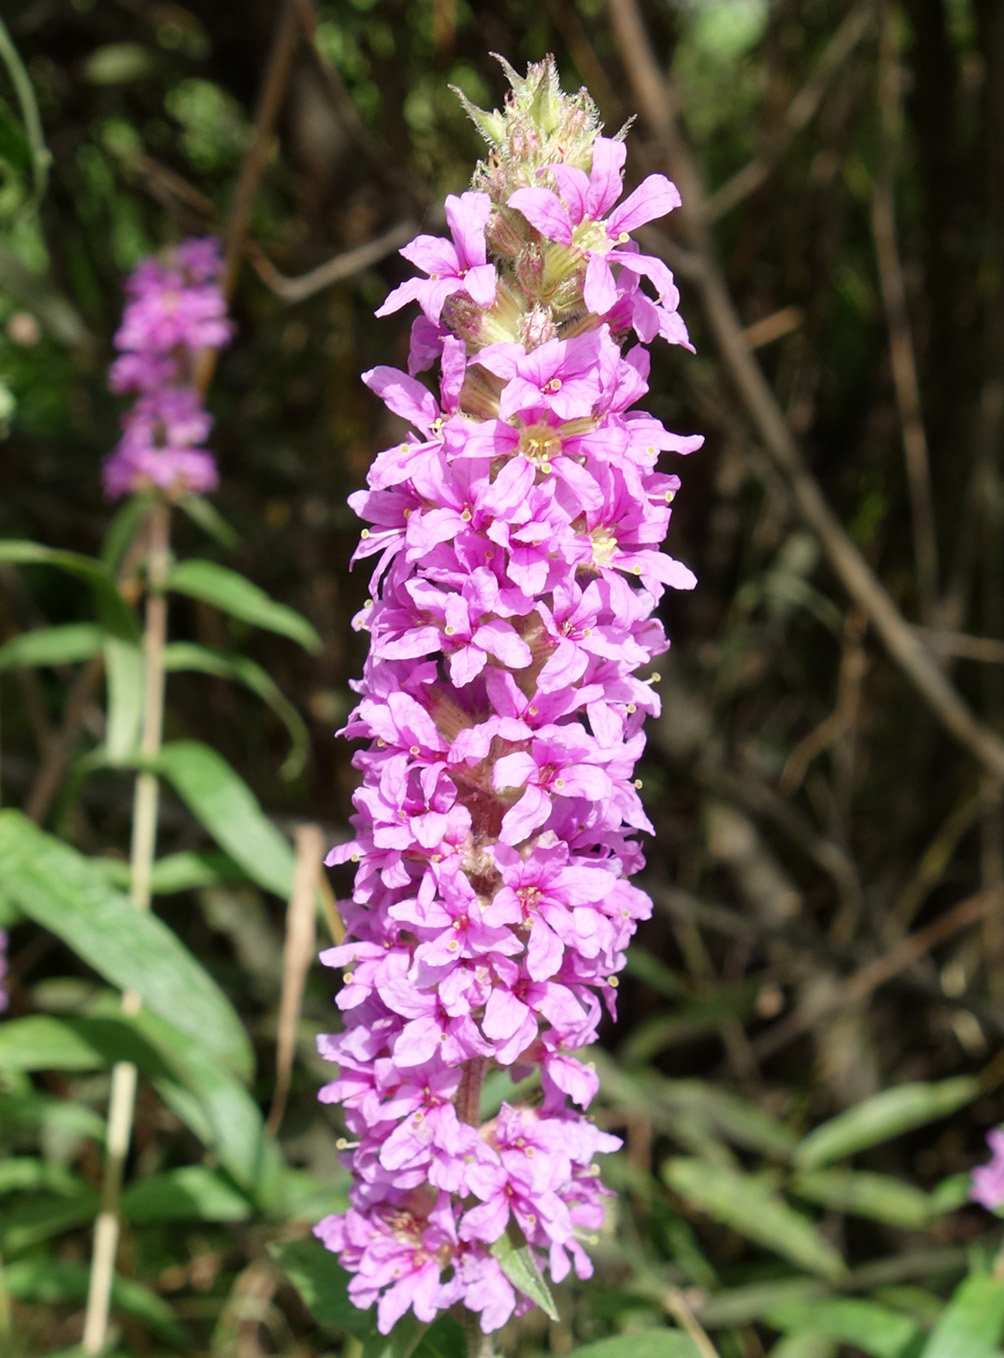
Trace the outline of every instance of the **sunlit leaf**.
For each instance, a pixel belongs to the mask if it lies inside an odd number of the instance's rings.
[[[783,1330],[811,1330],[836,1342],[855,1346],[873,1358],[905,1358],[921,1332],[908,1317],[872,1301],[855,1298],[829,1298],[815,1301],[782,1304],[767,1313],[767,1322],[775,1328]]]
[[[698,1159],[677,1158],[663,1165],[663,1174],[668,1184],[679,1194],[740,1234],[815,1273],[830,1279],[839,1278],[846,1271],[840,1255],[821,1235],[812,1222],[788,1205],[764,1180]]]
[[[608,1338],[572,1350],[572,1358],[703,1358],[694,1341],[680,1330],[667,1328],[644,1330]]]
[[[243,868],[252,881],[287,900],[291,889],[294,860],[293,850],[289,842],[264,814],[250,789],[221,756],[207,746],[193,741],[179,741],[165,745],[151,767],[166,778],[192,813],[221,847]]]
[[[492,1245],[490,1251],[497,1260],[506,1276],[516,1289],[522,1292],[538,1305],[550,1319],[557,1321],[559,1317],[551,1293],[529,1245],[515,1243],[507,1233]]]
[[[273,600],[262,590],[238,573],[212,562],[201,560],[188,560],[175,565],[169,573],[166,584],[168,590],[190,596],[214,605],[230,615],[255,626],[286,636],[313,652],[321,649],[321,640],[313,626],[296,611]]]
[[[195,1219],[219,1222],[246,1220],[252,1213],[252,1204],[225,1177],[206,1167],[197,1165],[187,1165],[139,1180],[125,1189],[121,1202],[122,1213],[127,1219],[135,1222]]]
[[[1004,1333],[1004,1279],[975,1273],[967,1278],[958,1287],[922,1351],[922,1358],[996,1358]]]
[[[0,669],[22,666],[35,667],[77,663],[99,653],[105,640],[105,634],[97,624],[74,623],[22,633],[0,647]]]
[[[965,1076],[932,1083],[912,1083],[885,1090],[865,1100],[816,1128],[797,1147],[794,1154],[795,1163],[801,1168],[812,1169],[828,1164],[945,1117],[976,1098],[982,1090],[978,1078]]]
[[[923,1229],[931,1218],[931,1205],[928,1195],[914,1185],[889,1176],[844,1169],[809,1171],[796,1176],[791,1185],[792,1191],[806,1200],[834,1210],[882,1222],[905,1229]]]
[[[242,1021],[214,981],[165,924],[151,914],[136,910],[128,898],[113,890],[93,863],[65,844],[40,830],[19,812],[0,812],[0,876],[6,892],[25,913],[63,940],[108,981],[121,990],[136,990],[145,1006],[200,1041],[209,1053],[244,1077],[250,1075],[254,1057]]]
[[[166,672],[193,671],[240,682],[270,707],[285,725],[290,738],[291,750],[282,770],[284,777],[295,777],[302,768],[308,748],[309,734],[306,725],[298,712],[264,668],[248,657],[240,654],[227,654],[189,642],[179,642],[168,644],[163,655]]]

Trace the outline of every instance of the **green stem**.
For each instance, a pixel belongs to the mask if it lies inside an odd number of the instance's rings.
[[[481,1329],[479,1316],[473,1312],[465,1311],[463,1320],[466,1338],[466,1346],[467,1358],[494,1358],[495,1348],[492,1335],[483,1333]]]
[[[128,1062],[117,1062],[112,1070],[101,1203],[95,1226],[90,1279],[82,1344],[85,1354],[100,1355],[107,1342],[108,1322],[120,1228],[120,1200],[124,1167],[131,1139],[137,1077],[136,1067]],[[169,563],[170,509],[164,501],[154,504],[147,522],[147,594],[144,631],[145,685],[144,717],[139,752],[144,764],[155,759],[161,747],[165,678],[164,657],[167,635],[167,602],[164,589]],[[150,908],[152,870],[156,846],[159,780],[147,769],[140,769],[135,784],[130,864],[130,895],[137,910]],[[133,991],[125,991],[121,1002],[124,1015],[132,1017],[140,1011],[140,997]]]

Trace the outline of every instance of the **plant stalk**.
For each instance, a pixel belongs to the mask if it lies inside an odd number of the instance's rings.
[[[100,1209],[95,1224],[91,1269],[82,1345],[85,1354],[98,1355],[105,1349],[120,1227],[120,1202],[123,1173],[131,1139],[138,1069],[130,1062],[118,1062],[112,1068],[105,1156]],[[156,502],[147,521],[147,592],[143,641],[145,665],[144,713],[139,752],[143,764],[155,759],[161,748],[165,680],[164,657],[167,635],[167,602],[164,588],[169,564],[170,508],[166,502]],[[159,787],[156,775],[142,767],[135,782],[130,862],[130,896],[137,910],[150,908],[152,871],[156,845]],[[122,1012],[128,1017],[136,1016],[142,1004],[138,993],[128,990],[122,995]]]

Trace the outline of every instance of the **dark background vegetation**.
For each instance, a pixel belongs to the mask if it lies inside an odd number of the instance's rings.
[[[405,363],[406,324],[371,313],[407,270],[392,242],[339,281],[291,295],[291,280],[392,233],[440,228],[442,195],[464,190],[482,145],[448,86],[491,108],[505,87],[491,50],[517,66],[555,52],[566,89],[587,83],[611,132],[632,116],[628,179],[660,168],[681,183],[688,204],[645,240],[675,267],[696,354],[656,352],[650,405],[670,427],[707,436],[686,466],[668,547],[698,572],[699,588],[664,605],[674,649],[661,668],[662,717],[650,725],[644,793],[656,831],[643,884],[657,901],[623,984],[620,1024],[608,1031],[604,1119],[628,1141],[615,1181],[632,1265],[609,1243],[599,1251],[602,1288],[566,1301],[561,1326],[515,1328],[505,1344],[560,1350],[649,1314],[636,1260],[684,1288],[726,1358],[768,1353],[779,1329],[751,1304],[717,1319],[710,1296],[778,1274],[777,1252],[720,1223],[662,1169],[668,1156],[697,1157],[784,1190],[856,1270],[885,1264],[884,1300],[922,1324],[996,1224],[957,1189],[1000,1115],[1004,1013],[1004,477],[1004,8],[996,1],[604,0],[321,0],[290,6],[298,33],[252,209],[233,311],[238,330],[209,390],[223,483],[214,503],[241,537],[228,551],[178,517],[177,553],[214,555],[311,619],[325,641],[317,658],[186,599],[172,601],[172,635],[250,654],[265,665],[310,724],[312,753],[301,776],[283,782],[284,730],[254,699],[220,681],[179,675],[168,688],[167,736],[204,739],[235,765],[281,828],[318,821],[331,842],[344,836],[354,778],[348,745],[334,741],[364,656],[349,620],[366,596],[366,572],[347,573],[359,526],[344,501],[396,431],[357,375],[377,363]],[[33,82],[53,163],[38,212],[15,215],[31,179],[13,153],[0,192],[0,365],[3,424],[0,534],[96,553],[107,521],[98,466],[116,440],[119,404],[103,383],[127,272],[139,257],[187,234],[227,233],[265,84],[288,20],[279,0],[7,0],[2,13]],[[723,1129],[712,1091],[731,1090],[798,1134],[893,1085],[976,1074],[982,1091],[962,1110],[867,1152],[857,1165],[927,1192],[949,1179],[953,1210],[907,1228],[800,1194],[765,1146]],[[193,1324],[199,1352],[312,1354],[336,1350],[262,1258],[267,1229],[254,1221],[238,1227],[172,1225],[135,1248],[130,1267]],[[271,1097],[283,906],[248,885],[194,892],[165,904],[164,914],[231,992],[259,1047],[259,1098]],[[69,671],[2,676],[3,802],[25,805],[65,721]],[[310,1055],[312,1034],[330,1024],[331,974],[311,975],[283,1144],[290,1162],[328,1173],[338,1121],[312,1101],[322,1070]],[[123,851],[132,789],[124,776],[64,780],[42,818],[90,854]],[[75,958],[20,924],[12,932],[13,1015],[72,1004],[89,977]],[[86,596],[43,571],[0,569],[0,637],[86,615]],[[200,1154],[150,1096],[139,1106],[135,1174]],[[16,1303],[24,1354],[48,1352],[79,1337],[79,1307],[28,1299]],[[186,812],[167,798],[159,845],[166,851],[204,842]],[[73,729],[71,768],[102,734],[99,686]],[[86,1230],[39,1241],[35,1257],[84,1260]],[[100,1080],[53,1087],[102,1109]],[[165,1351],[132,1319],[123,1352]],[[250,1278],[258,1311],[241,1327],[233,1299]],[[12,88],[0,78],[4,116],[17,112]],[[821,1342],[806,1355],[862,1352]]]

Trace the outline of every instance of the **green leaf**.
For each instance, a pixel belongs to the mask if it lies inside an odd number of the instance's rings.
[[[680,1106],[692,1110],[734,1144],[787,1158],[796,1142],[795,1134],[784,1124],[745,1099],[701,1080],[664,1080],[654,1086],[655,1101],[661,1106],[670,1107]]]
[[[168,780],[178,795],[223,850],[244,869],[250,880],[286,900],[291,892],[294,861],[293,850],[288,841],[263,813],[252,792],[222,757],[205,745],[190,740],[166,744],[150,767]]]
[[[975,1274],[966,1278],[956,1290],[922,1352],[922,1358],[996,1358],[1004,1332],[1004,1280],[981,1274]]]
[[[829,1338],[812,1331],[800,1331],[783,1337],[770,1351],[768,1358],[837,1358],[837,1346]]]
[[[51,549],[29,541],[0,541],[0,561],[15,564],[46,564],[70,574],[87,584],[93,592],[99,621],[106,635],[104,645],[109,697],[109,713],[105,742],[112,762],[119,762],[128,757],[137,742],[141,709],[143,661],[140,645],[140,632],[134,615],[121,596],[113,573],[105,563],[76,553]]]
[[[780,1330],[809,1330],[839,1343],[856,1346],[872,1358],[906,1358],[907,1350],[914,1344],[921,1332],[908,1317],[871,1301],[854,1298],[833,1298],[807,1302],[794,1302],[778,1306],[767,1314],[767,1323]]]
[[[74,623],[22,633],[0,647],[0,668],[51,666],[76,663],[101,652],[106,636],[97,624]]]
[[[811,1272],[832,1280],[840,1278],[846,1270],[840,1255],[819,1233],[812,1222],[784,1202],[765,1181],[732,1169],[695,1158],[679,1158],[667,1161],[662,1170],[666,1182],[679,1194],[708,1213],[711,1217]]]
[[[240,682],[269,706],[285,725],[290,738],[291,750],[281,770],[284,777],[293,778],[302,770],[308,749],[309,735],[307,727],[296,708],[285,696],[264,668],[248,657],[240,654],[230,655],[192,643],[179,642],[166,645],[163,664],[168,672],[193,671]]]
[[[0,1255],[10,1258],[39,1243],[92,1220],[99,1209],[99,1194],[85,1184],[75,1194],[34,1194],[28,1199],[5,1205],[0,1224]]]
[[[265,1209],[276,1192],[277,1152],[273,1143],[265,1139],[262,1113],[242,1083],[216,1061],[199,1039],[144,1008],[129,1021],[138,1036],[160,1061],[162,1073],[155,1078],[155,1086],[163,1099],[215,1153],[230,1176],[259,1207]],[[103,1003],[117,1003],[116,997],[108,995]]]
[[[9,1156],[0,1162],[0,1194],[23,1192],[36,1192],[44,1190],[56,1193],[74,1195],[87,1186],[84,1181],[60,1164],[32,1157]]]
[[[451,1314],[443,1313],[426,1329],[414,1351],[413,1358],[464,1358],[468,1351],[467,1336],[461,1324]]]
[[[411,1358],[415,1354],[424,1334],[429,1329],[428,1325],[417,1320],[412,1311],[405,1313],[393,1327],[389,1335],[385,1336],[372,1329],[363,1346],[363,1358]]]
[[[575,1349],[570,1358],[701,1358],[701,1354],[693,1340],[681,1331],[667,1328],[645,1330],[603,1339]]]
[[[224,883],[246,880],[248,874],[227,855],[217,851],[181,851],[161,858],[154,863],[151,876],[151,890],[153,894],[173,894],[185,891],[202,889]],[[92,860],[113,885],[126,890],[130,880],[130,870],[127,861],[110,858]]]
[[[232,550],[239,546],[241,541],[240,535],[223,517],[209,499],[198,495],[184,495],[178,501],[178,507],[199,527],[223,547]]]
[[[0,1022],[0,1070],[30,1072],[46,1070],[83,1071],[108,1068],[118,1060],[129,1061],[154,1076],[168,1076],[171,1071],[158,1052],[136,1029],[130,1020],[120,1017],[34,1015]]]
[[[289,1277],[313,1318],[321,1325],[342,1328],[361,1340],[373,1331],[374,1319],[372,1311],[361,1311],[347,1297],[347,1288],[352,1276],[340,1266],[334,1254],[315,1241],[304,1240],[285,1243],[274,1243],[269,1246],[270,1256]]]
[[[137,1181],[124,1191],[122,1198],[122,1212],[126,1219],[136,1222],[195,1219],[203,1221],[224,1222],[246,1220],[252,1213],[252,1204],[225,1177],[204,1166],[188,1165]]]
[[[703,1326],[714,1329],[745,1325],[761,1320],[770,1309],[785,1302],[798,1301],[824,1295],[824,1288],[820,1283],[806,1278],[788,1278],[775,1281],[753,1283],[726,1289],[708,1296],[697,1312],[697,1317]]]
[[[137,493],[126,498],[111,518],[101,550],[101,561],[111,571],[117,570],[131,545],[136,539],[155,502],[155,496],[151,493]]]
[[[317,652],[322,648],[321,640],[313,626],[296,611],[271,599],[267,594],[237,572],[206,560],[191,560],[176,564],[169,573],[166,584],[168,590],[186,595],[214,605],[230,615],[248,623],[287,637],[297,642],[309,651]]]
[[[963,1076],[935,1083],[915,1083],[898,1086],[875,1095],[816,1128],[795,1148],[794,1161],[799,1168],[814,1169],[891,1139],[913,1129],[944,1118],[978,1097],[982,1088],[977,1078]]]
[[[0,876],[5,892],[28,915],[63,940],[108,981],[121,990],[135,989],[144,1005],[196,1039],[223,1064],[247,1078],[253,1069],[253,1053],[241,1020],[213,979],[159,918],[136,910],[128,898],[110,889],[96,865],[65,844],[41,831],[19,812],[0,812]]]
[[[22,1301],[49,1305],[86,1302],[90,1267],[82,1263],[62,1262],[51,1258],[14,1261],[4,1268],[4,1282],[9,1295]],[[114,1280],[112,1290],[112,1308],[144,1322],[163,1341],[175,1347],[189,1347],[192,1341],[189,1331],[175,1316],[169,1304],[141,1282],[119,1276]]]
[[[105,733],[105,748],[108,760],[113,764],[122,764],[129,760],[138,746],[143,713],[145,688],[145,660],[140,644],[119,637],[109,636],[104,644],[104,659],[108,690],[108,705]]]
[[[524,1243],[517,1246],[507,1232],[490,1249],[490,1253],[496,1258],[509,1281],[541,1308],[551,1320],[558,1321],[559,1317],[548,1285],[541,1272],[530,1247]]]
[[[917,1230],[925,1228],[931,1217],[931,1203],[928,1195],[914,1185],[889,1176],[844,1169],[813,1171],[797,1175],[791,1185],[792,1191],[806,1200],[831,1209],[905,1229]]]
[[[82,1104],[69,1102],[65,1099],[30,1091],[0,1092],[0,1124],[50,1129],[76,1137],[89,1137],[100,1143],[105,1137],[105,1120],[90,1108]],[[1,1033],[6,1023],[0,1026]]]

